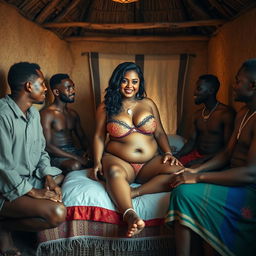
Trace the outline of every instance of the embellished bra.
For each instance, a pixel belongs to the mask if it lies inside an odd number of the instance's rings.
[[[130,126],[126,123],[120,120],[112,119],[108,120],[107,123],[107,127],[106,127],[108,132],[111,137],[120,138],[127,136],[132,133],[134,132],[138,132],[147,135],[152,134],[155,132],[156,128],[156,121],[153,115],[150,115],[146,117],[137,125],[132,127]]]

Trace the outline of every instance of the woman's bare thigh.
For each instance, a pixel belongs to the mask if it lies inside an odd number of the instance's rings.
[[[160,174],[165,174],[167,175],[176,171],[182,168],[183,167],[179,166],[174,165],[172,166],[168,163],[170,162],[163,163],[163,156],[159,155],[153,158],[143,166],[141,170],[139,172],[136,178],[136,182],[143,184],[144,183],[148,181],[154,177]]]
[[[120,167],[120,169],[124,174],[128,183],[130,183],[134,181],[135,177],[135,173],[133,167],[127,162],[118,157],[113,155],[109,153],[105,153],[102,159],[102,165],[104,176],[106,176],[106,172],[108,172],[112,166],[116,166]]]

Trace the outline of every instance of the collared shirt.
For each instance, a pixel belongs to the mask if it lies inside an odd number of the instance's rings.
[[[61,173],[60,169],[51,166],[49,156],[45,149],[45,145],[46,145],[40,121],[40,116],[38,110],[33,106],[28,109],[26,117],[24,114],[15,102],[8,96],[4,98],[0,99],[0,192],[6,199],[11,201],[29,192],[33,187],[28,181],[28,177],[35,176],[40,179],[47,175],[55,176]]]

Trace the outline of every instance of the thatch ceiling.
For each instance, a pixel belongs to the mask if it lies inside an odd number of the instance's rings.
[[[256,6],[256,0],[140,0],[136,2],[128,4],[122,4],[114,2],[110,0],[5,0],[3,1],[16,7],[22,15],[34,22],[54,32],[60,37],[69,41],[76,40],[104,40],[104,38],[112,38],[112,40],[127,40],[136,38],[138,40],[157,40],[157,38],[169,38],[170,41],[174,38],[189,38],[194,39],[199,38],[203,39],[211,36],[217,31],[218,27]]]

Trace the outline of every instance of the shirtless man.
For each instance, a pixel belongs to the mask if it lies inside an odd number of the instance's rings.
[[[235,114],[235,112],[232,108],[217,101],[216,96],[220,84],[218,78],[213,75],[208,74],[200,76],[197,82],[197,86],[195,90],[194,97],[195,104],[204,104],[203,108],[196,111],[191,135],[188,141],[179,152],[175,155],[183,165],[188,167],[197,165],[205,162],[214,156],[225,147],[232,133]]]
[[[62,169],[65,175],[68,171],[77,170],[91,166],[91,162],[86,143],[87,140],[84,132],[81,126],[79,116],[75,110],[68,108],[67,103],[73,103],[75,99],[75,86],[73,82],[67,74],[54,74],[50,80],[50,85],[55,98],[54,103],[40,111],[41,117],[41,121],[46,141],[46,148],[51,158],[51,164]],[[73,136],[76,136],[81,148],[77,148],[75,145]]]
[[[233,88],[235,100],[246,104],[238,113],[236,118],[234,131],[228,144],[224,151],[220,153],[209,161],[194,169],[186,169],[175,173],[170,181],[170,186],[174,188],[171,195],[169,212],[167,222],[175,222],[175,238],[176,242],[177,256],[190,256],[190,234],[192,229],[209,244],[222,255],[255,255],[256,247],[256,178],[256,59],[252,59],[243,63],[236,76],[236,81]]]
[[[31,105],[44,103],[46,88],[44,81],[44,77],[37,64],[22,62],[13,65],[10,69],[8,75],[8,82],[12,93],[0,99],[0,255],[8,256],[21,255],[17,248],[14,247],[10,231],[14,230],[23,231],[38,231],[55,227],[64,221],[66,216],[66,209],[62,203],[60,186],[56,185],[62,181],[63,177],[60,169],[51,166],[49,156],[45,150],[45,142],[40,121],[40,116],[37,110]]]

